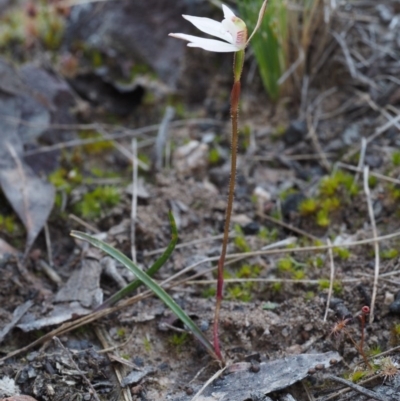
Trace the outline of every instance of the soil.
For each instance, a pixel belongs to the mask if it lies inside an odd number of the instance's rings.
[[[215,306],[216,266],[220,251],[229,175],[229,93],[231,81],[225,75],[226,62],[216,59],[206,67],[215,70],[200,104],[185,78],[176,79],[181,90],[163,93],[167,83],[159,81],[121,98],[115,84],[98,85],[98,70],[90,71],[97,79],[64,79],[73,88],[60,107],[70,120],[66,126],[51,115],[54,135],[49,142],[49,130],[36,140],[30,166],[39,160],[53,160],[53,167],[44,167],[47,177],[56,171],[65,179],[57,189],[56,202],[43,230],[24,257],[25,230],[12,210],[13,204],[2,194],[1,217],[13,215],[11,230],[0,220],[0,236],[13,248],[0,248],[0,397],[17,399],[24,395],[40,400],[189,400],[224,364],[213,359],[159,299],[149,294],[143,286],[111,309],[92,315],[92,311],[135,277],[122,266],[69,236],[71,229],[96,234],[147,269],[159,257],[171,239],[168,211],[173,211],[179,234],[178,246],[154,278],[159,282],[175,277],[165,288],[211,340]],[[313,363],[303,376],[291,381],[299,367],[286,374],[286,385],[265,394],[255,385],[250,399],[217,393],[229,375],[225,372],[199,400],[339,400],[400,399],[400,355],[399,228],[400,147],[397,72],[400,55],[398,4],[393,1],[378,6],[369,2],[338,7],[331,27],[345,42],[331,37],[326,64],[315,71],[308,88],[290,90],[275,104],[264,94],[260,79],[254,76],[252,57],[245,65],[240,113],[240,137],[237,182],[228,255],[225,271],[226,281],[220,319],[220,339],[226,366],[232,371],[242,363],[260,380],[268,380],[267,363],[288,360],[295,356],[338,352],[329,364]],[[157,147],[163,139],[159,125],[140,135],[134,129],[160,123],[170,102],[175,106],[175,118],[166,122],[165,155],[157,170]],[[132,189],[131,137],[137,135],[139,158],[142,162],[136,189]],[[112,146],[84,145],[82,134],[90,129],[112,140]],[[98,198],[84,198],[96,188],[113,187],[118,201],[107,204],[105,191]],[[99,87],[98,101],[84,97],[75,84],[79,82]],[[200,71],[202,52],[196,53],[197,64],[189,57],[184,68]],[[27,54],[37,60],[44,49],[36,42]],[[55,143],[62,151],[53,158],[42,150]],[[125,105],[122,115],[115,111],[114,96]],[[132,219],[132,191],[137,194],[137,213]],[[360,388],[338,383],[331,376],[344,378]],[[78,100],[79,107],[69,111],[70,96]],[[374,278],[378,268],[379,278],[374,299]],[[13,56],[22,64],[18,45]],[[336,245],[331,254],[325,245],[330,243]],[[363,174],[369,174],[367,192]],[[181,98],[188,102],[180,112]],[[127,106],[131,101],[136,105],[132,112]],[[362,388],[374,392],[361,394]]]

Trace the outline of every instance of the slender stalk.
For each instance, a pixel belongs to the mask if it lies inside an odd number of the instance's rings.
[[[237,159],[238,135],[238,118],[240,91],[241,88],[240,79],[243,67],[244,57],[244,50],[237,52],[234,56],[234,64],[233,68],[234,76],[234,82],[231,93],[231,120],[232,124],[231,145],[231,164],[229,184],[227,205],[225,217],[224,231],[221,254],[218,262],[217,285],[216,300],[213,331],[214,352],[220,360],[223,360],[220,348],[218,329],[221,303],[223,298],[223,283],[224,279],[223,274],[229,234],[230,223],[233,207],[235,184],[236,179]]]

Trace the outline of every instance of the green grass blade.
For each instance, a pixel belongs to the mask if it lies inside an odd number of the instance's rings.
[[[149,276],[138,267],[125,255],[111,246],[87,234],[77,231],[72,231],[71,236],[88,242],[93,246],[100,249],[121,263],[135,274],[141,282],[142,282],[162,300],[171,310],[187,327],[213,357],[216,358],[212,345],[209,341],[193,321],[165,291],[162,287],[161,287]]]
[[[277,100],[280,94],[281,88],[277,82],[286,69],[287,59],[287,34],[288,30],[287,23],[287,7],[286,2],[279,0],[269,0],[265,14],[259,30],[251,41],[250,46],[253,48],[264,87],[272,100]],[[258,13],[264,0],[239,0],[238,5],[241,18],[245,21],[250,33],[256,24],[258,17]]]
[[[172,235],[171,240],[167,248],[164,252],[146,272],[147,275],[151,277],[164,265],[172,253],[175,247],[178,240],[178,234],[176,224],[172,212],[169,212],[169,217]],[[104,309],[113,305],[121,299],[134,291],[142,284],[142,280],[136,279],[111,297],[100,305],[99,307],[95,309],[95,312]]]

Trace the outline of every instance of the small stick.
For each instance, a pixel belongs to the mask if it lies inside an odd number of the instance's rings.
[[[299,228],[269,216],[262,212],[259,212],[258,215],[264,219],[271,222],[276,224],[298,234],[308,238],[314,241],[319,241],[319,238],[313,235],[306,232],[306,231],[302,230]]]
[[[343,384],[360,393],[364,395],[379,401],[391,401],[391,400],[384,396],[380,394],[373,391],[367,389],[361,386],[344,379],[333,375],[324,375],[324,379],[330,380]]]
[[[368,179],[369,167],[365,165],[364,170],[364,189],[366,196],[369,214],[374,241],[375,263],[374,275],[373,288],[371,299],[370,312],[369,323],[371,324],[374,319],[374,311],[375,303],[377,292],[379,275],[380,267],[379,242],[377,240],[378,237],[377,232],[374,214],[371,196],[368,183]]]
[[[86,222],[77,216],[73,214],[69,214],[68,218],[75,221],[84,227],[92,232],[97,234],[101,231],[92,225]]]
[[[399,185],[400,185],[400,180],[387,176],[374,172],[370,172],[369,175],[373,176],[380,179]],[[352,171],[358,171],[362,172],[363,170],[348,164],[340,162],[338,162],[337,164],[336,162],[336,167],[338,167],[346,169]]]
[[[44,226],[45,239],[47,252],[48,256],[48,264],[51,266],[53,266],[53,258],[52,251],[50,234],[48,225],[47,222]]]
[[[358,180],[360,173],[363,172],[364,167],[365,159],[367,144],[366,139],[363,137],[361,140],[361,147],[359,161],[356,172],[353,182],[353,187]]]
[[[100,401],[100,400],[95,389],[91,383],[79,367],[74,360],[72,355],[70,351],[65,347],[59,339],[58,337],[53,337],[53,340],[67,353],[72,364],[79,374],[80,374],[82,378],[87,384],[89,386],[96,401]]]
[[[228,366],[227,364],[225,367],[216,372],[213,376],[209,378],[206,382],[194,396],[191,401],[196,401],[206,388],[209,385],[216,379],[222,375],[222,374]]]
[[[331,245],[331,241],[327,238],[327,243],[329,247],[328,250],[329,257],[330,261],[330,283],[328,293],[326,308],[323,320],[323,322],[326,322],[327,317],[329,309],[330,301],[332,296],[333,288],[334,277],[335,273],[335,269],[333,255],[333,251]]]

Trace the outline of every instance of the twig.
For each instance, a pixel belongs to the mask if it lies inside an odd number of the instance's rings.
[[[218,371],[206,381],[206,382],[194,396],[191,401],[196,401],[206,388],[208,386],[216,379],[221,376],[223,372],[227,369],[228,365],[226,365],[226,366]]]
[[[400,185],[400,180],[390,177],[374,172],[370,172],[369,175],[395,184]],[[346,169],[352,171],[361,172],[364,170],[361,170],[356,167],[340,162],[338,162],[337,164],[336,162],[336,167],[338,167]]]
[[[195,245],[203,243],[221,239],[223,238],[223,234],[218,234],[218,235],[202,238],[187,242],[176,245],[175,249],[179,249],[187,247],[191,247]],[[151,251],[147,251],[143,253],[143,256],[146,257],[151,256],[162,253],[168,248],[166,247],[162,248],[161,248]],[[230,235],[229,233],[229,238],[234,238],[238,235],[233,231],[231,231]]]
[[[48,225],[47,222],[44,226],[45,239],[47,252],[48,258],[48,264],[51,266],[53,266],[53,259],[51,241],[50,234]]]
[[[359,161],[356,172],[355,177],[354,175],[353,186],[354,186],[358,180],[360,173],[363,172],[364,167],[365,159],[367,144],[366,139],[363,137],[361,140],[361,148],[360,152]]]
[[[148,165],[129,152],[128,148],[111,138],[111,139],[108,140],[111,141],[116,150],[117,150],[126,158],[133,163],[139,165],[141,169],[145,171],[149,171],[150,169]],[[102,128],[100,124],[99,125],[97,129],[97,130],[105,139],[110,138],[110,135]]]
[[[375,263],[374,275],[373,288],[371,299],[370,312],[369,323],[371,324],[374,319],[374,309],[377,292],[378,283],[379,275],[380,265],[379,244],[377,240],[378,237],[377,232],[375,220],[371,196],[368,183],[368,179],[369,167],[365,165],[364,170],[364,191],[365,191],[371,225],[374,241]]]
[[[391,401],[391,400],[384,396],[380,394],[373,391],[367,389],[357,384],[351,382],[342,378],[332,375],[324,375],[324,378],[328,380],[334,381],[345,385],[349,387],[355,391],[359,392],[359,393],[379,401]]]
[[[133,166],[132,179],[133,180],[132,187],[132,195],[131,218],[131,250],[132,260],[136,265],[136,244],[135,231],[137,215],[137,203],[138,181],[138,163],[136,163],[137,157],[137,141],[135,137],[132,141],[132,151],[133,155],[132,162]]]
[[[58,337],[54,337],[53,339],[67,354],[72,364],[76,370],[81,376],[82,378],[87,384],[90,388],[92,392],[93,397],[98,401],[100,401],[100,400],[95,389],[89,380],[81,370],[74,360],[72,355],[70,351],[65,347],[59,339]]]
[[[75,221],[87,229],[94,233],[100,233],[100,230],[88,223],[83,220],[77,216],[73,214],[69,214],[69,216],[68,216],[70,219]]]
[[[98,138],[77,139],[59,143],[33,150],[24,152],[24,156],[44,153],[67,148],[108,141],[132,137],[138,137],[158,130],[161,124],[156,124],[136,129],[130,129],[128,128],[102,124],[102,127],[112,130],[120,130],[121,132],[114,134],[108,134],[106,139],[102,137]],[[212,119],[205,119],[197,118],[199,119],[178,120],[170,123],[170,127],[176,128],[192,124],[206,124],[223,125],[222,122]],[[86,124],[68,125],[56,124],[48,126],[46,123],[45,127],[48,128],[64,130],[65,129],[72,129],[89,130],[98,129],[99,124]],[[13,118],[8,116],[0,115],[0,118],[13,123],[36,127],[40,127],[44,124],[33,124],[20,119]]]
[[[258,213],[257,213],[260,217],[271,222],[287,229],[291,231],[315,241],[319,241],[319,238],[300,229],[284,222],[267,215],[261,212],[260,212]]]
[[[110,348],[109,347],[109,342],[106,338],[107,334],[104,330],[97,326],[95,326],[94,330],[98,338],[104,349]],[[132,401],[132,398],[131,393],[129,388],[121,388],[122,393],[125,401]],[[120,385],[121,385],[122,380],[123,378],[120,369],[120,367],[114,364],[113,367],[116,376]]]
[[[328,292],[326,308],[323,320],[323,322],[326,322],[329,309],[330,302],[333,290],[333,284],[334,280],[335,270],[333,255],[333,251],[331,245],[331,241],[327,238],[327,243],[329,247],[328,251],[330,262],[330,283]]]
[[[58,286],[60,286],[63,282],[63,281],[56,271],[53,269],[51,265],[50,265],[42,259],[40,259],[39,262],[40,267],[50,280],[51,280]]]

